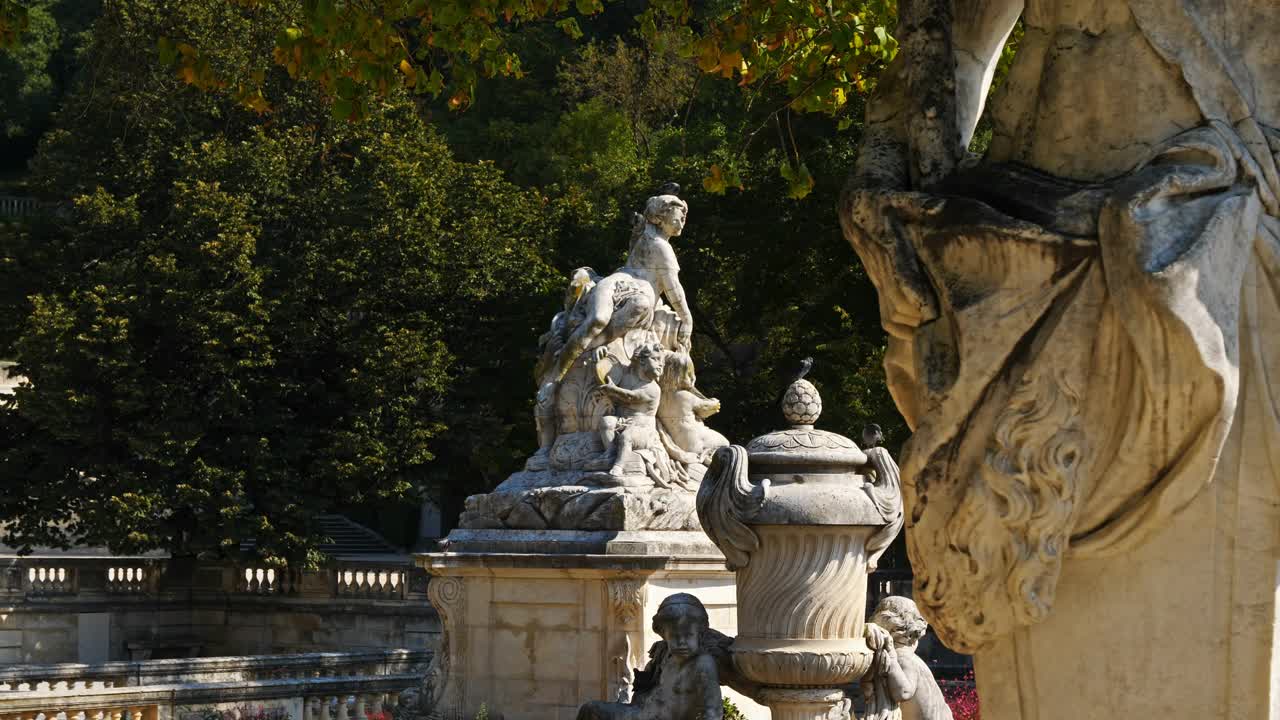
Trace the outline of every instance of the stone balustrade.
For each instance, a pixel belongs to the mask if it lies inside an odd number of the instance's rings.
[[[434,646],[439,632],[438,616],[427,600],[428,579],[424,571],[410,566],[408,556],[383,555],[335,559],[327,566],[312,570],[201,562],[153,556],[118,557],[68,554],[64,556],[0,557],[0,667],[20,663],[100,662],[194,657],[281,654],[318,651],[359,651],[393,647],[424,649]]]
[[[398,707],[401,692],[417,685],[421,678],[420,672],[358,677],[332,677],[222,682],[196,682],[127,687],[95,688],[9,693],[0,693],[0,720],[184,720],[207,708],[223,709],[248,704],[282,709],[297,720],[363,720],[368,712]]]
[[[112,566],[107,569],[107,575],[106,592],[113,593],[130,594],[147,592],[149,588],[148,581],[154,573],[149,569],[140,565],[134,566]]]
[[[38,209],[40,204],[36,198],[14,196],[0,195],[0,217],[22,217],[33,214]]]
[[[242,569],[237,580],[237,592],[262,595],[287,594],[295,591],[297,584],[289,571],[266,567],[247,567]]]
[[[335,597],[382,599],[401,599],[405,598],[407,573],[404,568],[394,567],[367,568],[347,567],[334,570],[335,584]]]
[[[25,589],[28,595],[46,596],[59,595],[72,595],[76,593],[76,575],[75,568],[62,565],[40,565],[27,568],[25,579]]]
[[[228,568],[220,583],[202,586],[201,590],[240,596],[287,597],[309,596],[348,600],[404,600],[414,593],[425,594],[425,576],[419,579],[417,588],[412,587],[414,569],[406,559],[400,563],[342,561],[316,571],[301,571],[257,565]],[[162,558],[123,558],[104,557],[56,559],[38,558],[0,559],[0,605],[7,599],[68,598],[78,596],[154,596],[161,593],[160,581],[164,575],[167,560]]]
[[[324,677],[375,677],[424,671],[431,657],[430,651],[396,649],[359,652],[328,652],[273,655],[235,656],[102,663],[96,664],[65,663],[46,665],[21,665],[0,669],[0,699],[13,693],[88,691],[126,687],[143,687],[166,684],[305,679]]]

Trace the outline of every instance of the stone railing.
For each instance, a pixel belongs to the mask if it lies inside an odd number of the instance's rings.
[[[406,558],[403,562],[342,560],[329,567],[307,572],[261,565],[228,566],[220,572],[210,566],[202,577],[220,578],[213,584],[202,584],[198,589],[203,592],[223,593],[229,596],[329,598],[347,600],[377,600],[404,601],[412,594],[424,597],[426,578]],[[79,558],[0,558],[0,606],[4,601],[106,597],[155,597],[164,593],[162,580],[168,560],[163,558]]]
[[[339,566],[333,570],[335,597],[397,600],[405,598],[408,574],[406,567],[364,567],[355,565]]]
[[[364,720],[366,713],[378,710],[392,710],[398,706],[401,693],[417,684],[421,678],[419,674],[402,673],[393,675],[226,682],[168,684],[134,687],[95,688],[52,691],[0,693],[0,720],[28,720],[64,718],[68,720],[185,720],[203,715],[200,711],[208,708],[223,709],[245,705],[282,710],[295,720]]]
[[[25,591],[28,595],[43,596],[66,595],[73,595],[77,593],[76,574],[76,568],[58,564],[43,564],[28,567],[22,578]]]
[[[39,201],[34,198],[4,195],[0,195],[0,217],[21,217],[32,214],[39,208]]]
[[[259,567],[244,567],[237,576],[237,592],[261,595],[292,594],[297,592],[299,585],[298,578],[288,570],[257,566]]]
[[[395,650],[336,653],[307,653],[288,655],[236,656],[101,663],[97,664],[64,663],[48,665],[21,665],[0,669],[0,699],[14,693],[82,691],[167,684],[304,679],[323,677],[377,677],[423,671],[432,656],[429,650]]]

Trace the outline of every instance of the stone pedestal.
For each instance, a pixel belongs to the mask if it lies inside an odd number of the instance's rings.
[[[446,718],[473,718],[483,705],[491,716],[525,720],[574,720],[580,704],[592,700],[615,700],[628,697],[633,668],[645,666],[648,648],[659,639],[648,623],[664,597],[677,592],[693,593],[705,604],[713,627],[732,636],[736,631],[736,593],[733,573],[725,569],[724,558],[702,532],[454,530],[443,552],[418,555],[418,563],[430,573],[429,598],[441,617],[444,633],[437,662],[436,712]],[[768,720],[768,710],[726,689],[725,694],[753,720]]]

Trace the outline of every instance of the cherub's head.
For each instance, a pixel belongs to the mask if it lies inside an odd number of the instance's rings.
[[[928,626],[926,621],[920,613],[915,603],[909,598],[898,596],[890,596],[881,600],[876,608],[872,622],[890,633],[897,647],[914,647],[925,633]]]
[[[681,234],[686,220],[688,207],[686,202],[673,195],[657,195],[649,198],[645,206],[644,213],[645,221],[658,228],[668,237],[674,237]]]
[[[694,365],[689,355],[683,352],[671,352],[666,355],[662,377],[662,382],[664,389],[673,390],[688,390],[696,387],[696,378]]]
[[[686,593],[677,593],[669,596],[662,601],[652,621],[652,629],[666,641],[669,652],[677,658],[686,659],[693,657],[706,650],[702,645],[702,639],[709,629],[709,618],[704,606],[697,597]]]
[[[653,381],[662,377],[664,370],[666,354],[660,344],[643,344],[632,355],[632,365],[638,375],[646,380]]]

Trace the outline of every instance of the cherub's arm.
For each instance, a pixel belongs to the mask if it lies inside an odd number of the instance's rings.
[[[700,419],[704,419],[719,412],[721,406],[719,401],[713,398],[709,399],[700,398],[696,398],[692,407],[694,415]]]
[[[612,380],[600,387],[600,392],[619,401],[624,402],[629,405],[634,405],[638,402],[644,402],[644,396],[640,393],[639,389],[629,389],[613,384]]]

